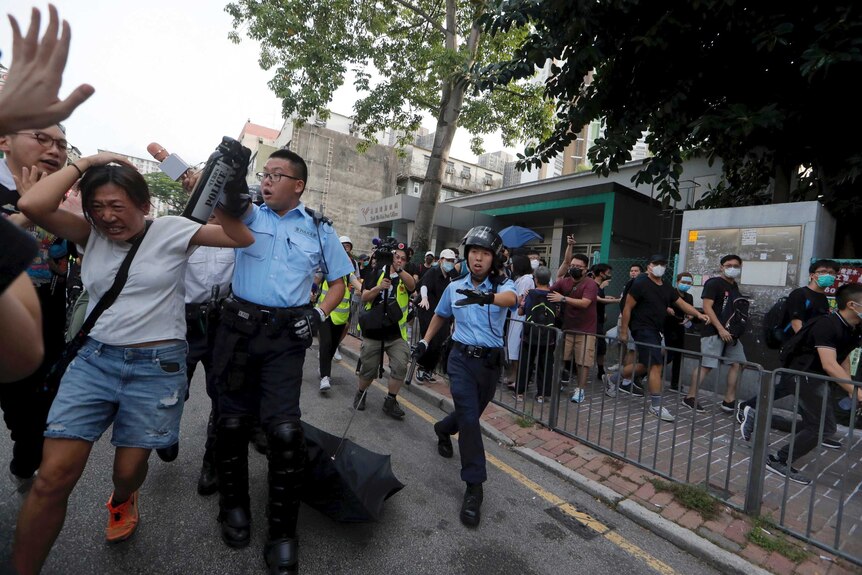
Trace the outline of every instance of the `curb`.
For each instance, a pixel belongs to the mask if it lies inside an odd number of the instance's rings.
[[[724,573],[731,573],[741,575],[771,575],[769,571],[763,569],[730,552],[723,549],[693,532],[668,520],[656,513],[646,509],[636,502],[627,499],[620,502],[617,506],[617,510],[623,515],[684,550],[719,568]]]
[[[584,476],[529,448],[516,446],[513,440],[486,422],[480,421],[482,433],[500,444],[510,447],[512,451],[529,461],[540,466],[608,505],[624,516],[690,554],[700,558],[719,569],[724,573],[739,575],[771,575],[771,573],[720,547],[694,532],[670,521],[598,482]],[[451,399],[415,383],[402,388],[410,391],[414,395],[448,413],[454,411],[454,405]],[[350,357],[355,361],[359,357],[350,349],[341,349],[342,355]]]

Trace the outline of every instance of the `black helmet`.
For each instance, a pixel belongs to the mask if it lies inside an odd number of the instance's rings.
[[[476,226],[469,230],[463,239],[461,245],[465,246],[465,257],[471,245],[487,249],[492,252],[495,256],[499,256],[503,247],[503,242],[500,236],[488,226]]]

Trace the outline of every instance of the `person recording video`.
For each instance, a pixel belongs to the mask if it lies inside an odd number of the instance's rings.
[[[362,337],[358,386],[353,402],[353,407],[360,411],[365,409],[367,390],[375,378],[382,375],[381,366],[384,354],[389,357],[390,375],[387,394],[382,407],[385,414],[400,421],[406,416],[397,401],[397,396],[406,374],[410,355],[406,327],[408,311],[409,295],[415,288],[415,279],[404,267],[408,260],[404,244],[396,242],[393,237],[378,241],[374,256],[377,266],[368,273],[364,282],[361,299],[365,309],[360,315],[360,326]]]

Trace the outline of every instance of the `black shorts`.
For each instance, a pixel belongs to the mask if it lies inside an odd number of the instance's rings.
[[[653,329],[638,329],[632,331],[632,338],[636,345],[638,359],[638,363],[648,366],[655,365],[661,365],[662,361],[663,353],[662,347],[663,343],[663,338],[660,331]],[[653,344],[651,345],[639,345],[641,344]]]

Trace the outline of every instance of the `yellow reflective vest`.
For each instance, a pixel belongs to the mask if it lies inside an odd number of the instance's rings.
[[[331,312],[329,317],[334,325],[342,325],[347,323],[349,319],[350,309],[350,303],[351,293],[349,281],[349,276],[344,276],[345,288],[344,296],[338,306]],[[322,302],[328,292],[328,283],[325,279],[321,285],[318,305]]]

